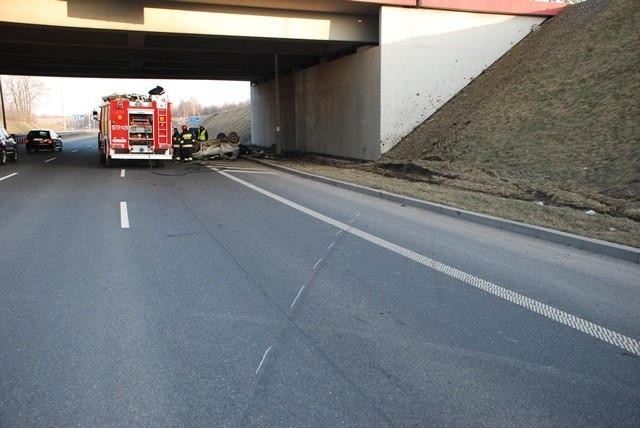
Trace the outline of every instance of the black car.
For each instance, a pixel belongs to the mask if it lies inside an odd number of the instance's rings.
[[[54,131],[49,129],[37,129],[29,131],[25,140],[25,144],[27,152],[36,151],[39,149],[47,149],[53,151],[57,150],[62,151],[63,149],[63,145],[61,137]]]
[[[14,134],[9,135],[9,134],[4,127],[0,126],[0,165],[4,165],[7,159],[11,160],[12,162],[16,162],[18,158],[18,153],[17,144],[14,139]]]

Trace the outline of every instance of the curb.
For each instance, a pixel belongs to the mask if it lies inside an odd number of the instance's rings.
[[[448,216],[515,233],[607,256],[634,263],[640,264],[640,249],[559,231],[551,229],[469,211],[459,209],[448,206],[399,195],[384,191],[300,171],[259,159],[251,158],[245,158],[255,162],[296,175],[379,198]]]

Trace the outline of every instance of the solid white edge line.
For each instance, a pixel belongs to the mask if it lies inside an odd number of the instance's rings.
[[[632,338],[613,331],[563,311],[497,285],[402,247],[331,218],[272,193],[223,171],[216,171],[220,174],[260,193],[326,223],[365,240],[444,274],[479,289],[513,303],[610,344],[618,347],[636,355],[640,356],[640,342]]]
[[[127,207],[127,202],[122,201],[120,204],[121,225],[121,228],[129,228],[129,223]]]
[[[125,177],[125,169],[121,169],[120,177]]]
[[[10,178],[18,174],[17,172],[16,172],[0,178],[0,181],[2,181],[6,179]]]

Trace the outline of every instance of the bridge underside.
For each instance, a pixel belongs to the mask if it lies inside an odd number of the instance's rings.
[[[9,4],[0,15],[0,74],[10,74],[85,77],[122,77],[260,81],[274,77],[274,55],[278,55],[281,74],[302,69],[354,53],[362,46],[378,45],[380,41],[380,9],[385,6],[419,9],[424,8],[447,9],[475,12],[501,11],[500,13],[520,15],[553,15],[562,7],[528,0],[364,0],[150,0],[143,1],[121,0],[41,0],[17,1],[1,0]]]
[[[0,74],[7,74],[80,77],[163,78],[258,81],[275,77],[274,58],[278,54],[281,73],[306,68],[328,60],[354,53],[360,46],[378,43],[378,5],[374,3],[330,0],[228,1],[224,0],[193,2],[170,0],[141,3],[128,0],[32,0],[28,2],[16,2],[0,16]]]
[[[0,38],[2,42],[2,74],[79,77],[188,79],[257,81],[275,77],[274,58],[279,53],[279,67],[282,73],[316,65],[323,61],[354,53],[363,43],[336,41],[320,41],[253,39],[217,36],[179,35],[167,33],[157,33],[69,28],[0,23]]]

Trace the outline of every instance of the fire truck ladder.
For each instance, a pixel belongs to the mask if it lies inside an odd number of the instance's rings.
[[[157,133],[158,137],[158,141],[164,142],[168,142],[168,135],[167,112],[167,108],[165,107],[163,108],[158,108],[158,117],[164,117],[163,121],[158,120],[158,131]]]

